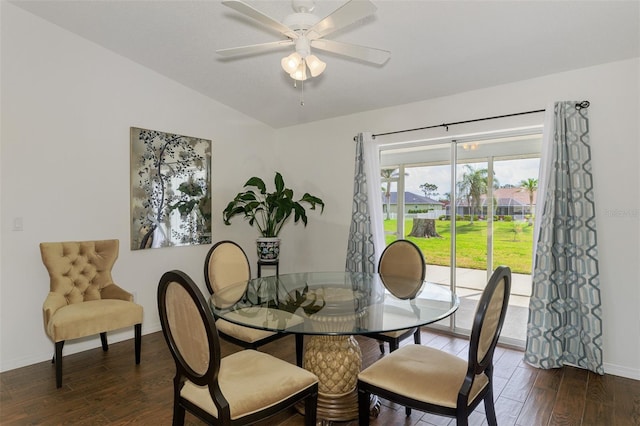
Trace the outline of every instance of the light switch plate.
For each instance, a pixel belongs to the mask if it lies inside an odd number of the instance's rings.
[[[23,231],[23,218],[21,217],[15,217],[13,221],[13,226],[12,230],[15,231]]]

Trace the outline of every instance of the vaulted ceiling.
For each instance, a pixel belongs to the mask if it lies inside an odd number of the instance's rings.
[[[294,50],[284,50],[226,60],[215,53],[217,49],[275,41],[283,37],[216,1],[87,1],[19,1],[12,3],[43,18],[273,127],[278,128],[438,97],[598,64],[640,56],[640,1],[524,1],[430,1],[372,0],[377,7],[375,14],[330,35],[330,39],[389,50],[392,57],[385,65],[377,66],[321,51],[313,51],[328,65],[322,75],[294,88],[293,80],[280,68],[280,59]],[[279,21],[292,12],[290,1],[246,0],[248,4]],[[323,18],[342,5],[342,1],[316,0],[315,14]]]

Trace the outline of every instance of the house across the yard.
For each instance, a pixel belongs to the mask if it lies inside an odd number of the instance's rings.
[[[504,216],[509,215],[514,217],[514,219],[523,219],[526,215],[530,215],[535,210],[537,191],[533,192],[533,204],[531,204],[529,193],[527,190],[517,187],[499,188],[494,190],[493,196],[496,207],[494,212],[494,216]],[[458,215],[470,215],[470,209],[466,198],[462,197],[455,202],[457,206],[456,211]],[[481,197],[481,204],[482,216],[487,216],[487,197],[484,193]],[[476,209],[473,214],[480,214],[480,212]],[[447,215],[449,213],[449,206],[446,206]]]
[[[428,197],[409,192],[405,192],[404,203],[404,211],[405,215],[424,214],[437,214],[435,215],[445,214],[444,209],[444,203],[432,199]],[[398,199],[397,192],[390,192],[387,200],[385,192],[382,193],[383,212],[386,218],[387,211],[391,217],[395,218],[398,211]]]

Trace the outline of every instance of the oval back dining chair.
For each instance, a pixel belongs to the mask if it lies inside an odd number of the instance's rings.
[[[458,426],[467,426],[469,416],[480,402],[484,401],[485,412],[489,425],[497,425],[493,396],[493,355],[505,318],[511,288],[511,272],[508,267],[500,266],[494,272],[485,288],[477,305],[471,332],[468,356],[466,360],[440,350],[420,345],[407,345],[377,361],[360,373],[358,379],[359,426],[369,425],[369,409],[370,395],[374,394],[393,402],[404,405],[409,416],[411,408],[456,418]]]
[[[397,289],[389,289],[394,295],[404,298],[409,298],[415,295],[417,291],[421,288],[426,274],[426,265],[424,257],[420,248],[414,243],[408,240],[400,239],[392,242],[384,249],[378,264],[378,272],[385,283],[384,276],[390,276],[400,278],[406,278],[411,287],[402,291],[403,294],[399,294]],[[421,344],[420,328],[414,328],[389,332],[368,334],[367,337],[372,337],[379,341],[380,352],[384,354],[384,342],[389,343],[390,353],[398,348],[401,341],[413,335],[415,344]]]
[[[251,268],[245,252],[236,242],[225,240],[215,243],[206,255],[204,266],[204,273],[205,283],[210,294],[213,294],[231,284],[251,279]],[[217,319],[216,324],[219,335],[225,339],[243,348],[256,350],[263,345],[288,335],[287,334],[250,328],[232,323],[222,319]],[[303,334],[295,334],[296,346],[296,364],[302,367],[303,353]]]
[[[158,308],[163,334],[176,364],[176,373],[173,381],[174,389],[173,425],[183,425],[187,410],[208,424],[221,425],[249,425],[268,418],[298,403],[304,403],[306,426],[315,426],[318,394],[318,377],[308,371],[271,355],[252,350],[243,350],[221,358],[220,343],[213,316],[204,297],[193,281],[183,272],[174,270],[164,273],[160,280],[157,293]]]

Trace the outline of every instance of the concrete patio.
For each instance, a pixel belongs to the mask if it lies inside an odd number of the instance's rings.
[[[512,278],[511,296],[501,337],[517,341],[512,343],[524,345],[528,316],[529,298],[531,294],[531,275],[513,273]],[[456,327],[470,330],[477,301],[488,280],[487,271],[461,268],[457,268],[456,283],[456,292],[460,299],[460,306],[456,314]],[[426,274],[426,281],[449,286],[450,281],[450,268],[445,266],[427,265]]]

